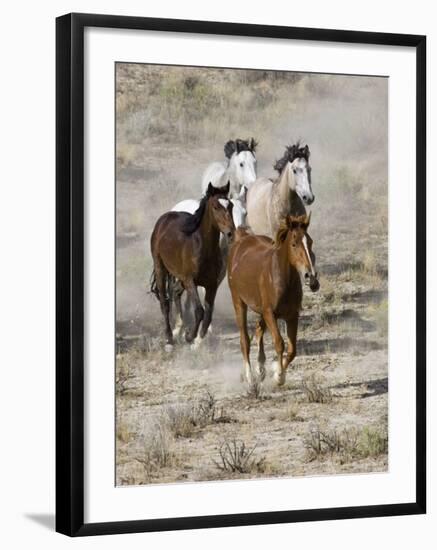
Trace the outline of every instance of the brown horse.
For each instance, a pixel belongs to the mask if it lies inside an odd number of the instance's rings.
[[[314,291],[318,290],[319,285],[312,261],[312,241],[307,232],[310,216],[287,216],[282,220],[274,242],[267,237],[254,235],[241,228],[237,230],[234,242],[231,247],[228,260],[228,279],[240,334],[241,348],[244,360],[245,375],[249,385],[254,383],[250,361],[250,343],[247,327],[247,307],[261,315],[256,328],[256,338],[258,346],[258,357],[257,374],[262,381],[265,376],[265,357],[263,339],[266,325],[271,332],[277,356],[273,364],[274,376],[278,385],[285,383],[285,371],[296,354],[296,342],[299,312],[301,308],[302,296],[302,280]],[[284,357],[284,343],[277,324],[278,318],[286,321],[288,344],[287,352]]]
[[[205,336],[211,321],[218,284],[218,276],[222,269],[222,257],[219,245],[219,236],[221,231],[231,240],[235,229],[232,214],[232,203],[226,198],[229,192],[229,183],[221,188],[215,188],[210,184],[206,194],[200,202],[199,207],[194,214],[171,211],[163,214],[156,223],[151,238],[151,251],[154,264],[151,289],[158,297],[165,323],[166,349],[172,348],[173,338],[169,317],[170,303],[169,288],[175,279],[182,285],[180,293],[176,292],[174,296],[176,306],[180,311],[180,294],[186,289],[194,309],[194,323],[191,329],[187,328],[185,334],[186,341],[191,342],[196,338],[196,343]],[[197,286],[205,287],[205,310],[202,306],[197,290]],[[198,336],[199,324],[203,322]]]

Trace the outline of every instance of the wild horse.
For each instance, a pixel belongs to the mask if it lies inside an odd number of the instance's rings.
[[[179,314],[181,313],[181,293],[186,290],[194,307],[194,322],[192,327],[186,327],[185,337],[187,342],[198,341],[205,336],[211,321],[218,284],[219,275],[222,269],[222,257],[219,245],[220,232],[226,235],[228,239],[232,239],[235,228],[232,216],[232,204],[227,197],[229,190],[229,184],[221,189],[209,185],[206,193],[194,214],[171,211],[163,214],[156,223],[151,238],[151,250],[154,266],[151,282],[151,289],[159,299],[165,322],[166,349],[173,347],[173,336],[169,318],[170,306],[170,299],[174,298]],[[197,289],[198,285],[205,288],[205,310],[202,306]],[[181,290],[171,294],[172,282],[176,279]],[[202,325],[198,336],[199,326],[202,321]]]
[[[228,264],[228,278],[237,322],[240,332],[240,341],[244,362],[246,381],[252,385],[256,379],[253,375],[250,360],[250,341],[247,328],[247,309],[249,308],[260,315],[256,330],[256,338],[258,345],[258,356],[257,375],[262,381],[265,376],[265,357],[263,339],[266,325],[271,332],[277,356],[273,364],[274,378],[279,386],[285,382],[286,369],[295,356],[299,313],[302,301],[302,281],[309,286],[312,291],[318,290],[319,284],[312,260],[312,241],[307,232],[310,220],[309,216],[304,215],[298,217],[288,216],[283,219],[273,241],[267,237],[250,234],[244,229],[238,229],[229,253]],[[284,356],[284,342],[278,328],[277,319],[285,320],[287,329],[288,349]]]

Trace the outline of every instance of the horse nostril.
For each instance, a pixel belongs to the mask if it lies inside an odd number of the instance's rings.
[[[308,199],[307,195],[303,195],[303,200],[305,201],[309,200]]]
[[[305,273],[305,279],[308,279],[310,277],[309,273]]]

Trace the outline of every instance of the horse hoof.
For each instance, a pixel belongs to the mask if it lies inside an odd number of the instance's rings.
[[[165,351],[168,352],[172,352],[174,347],[172,344],[166,344],[164,348]]]
[[[197,336],[193,343],[191,345],[191,350],[193,350],[194,351],[198,349],[203,340],[200,336]]]
[[[277,386],[283,386],[285,382],[286,376],[285,378],[285,373],[281,372],[282,373],[275,372],[274,377],[273,376],[275,383],[276,381]]]

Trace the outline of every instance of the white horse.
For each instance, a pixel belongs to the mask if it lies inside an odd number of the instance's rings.
[[[229,197],[233,198],[239,195],[242,187],[249,189],[251,185],[255,182],[257,176],[256,171],[256,161],[255,152],[257,144],[253,137],[247,140],[238,139],[234,140],[230,140],[225,144],[224,149],[226,160],[223,162],[212,162],[206,169],[202,177],[202,192],[204,195],[210,181],[214,187],[223,187],[230,180],[230,190]]]
[[[305,205],[311,205],[315,199],[311,186],[311,168],[309,164],[310,151],[308,145],[301,147],[299,143],[286,147],[283,157],[275,163],[274,168],[278,171],[279,175],[275,180],[264,178],[257,179],[248,190],[247,199],[247,217],[248,225],[255,234],[267,236],[274,239],[282,219],[288,215],[298,216],[306,214]]]

